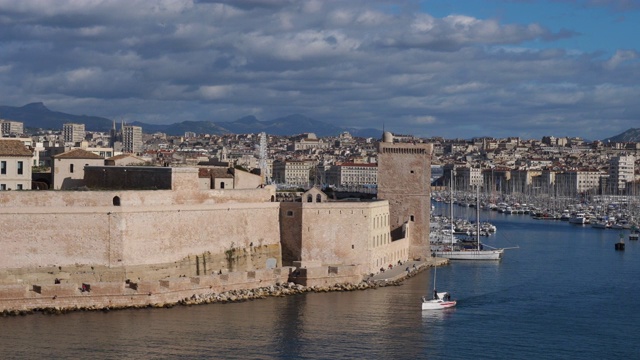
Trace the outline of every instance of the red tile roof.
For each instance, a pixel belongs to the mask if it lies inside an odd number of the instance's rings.
[[[55,158],[80,159],[103,159],[103,157],[88,151],[81,149],[75,149],[53,156]]]
[[[33,152],[25,146],[23,142],[19,140],[0,140],[0,156],[10,156],[29,157],[33,156]]]

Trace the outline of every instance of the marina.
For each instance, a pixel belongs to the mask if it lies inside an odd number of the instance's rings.
[[[482,210],[488,210],[507,215],[527,215],[536,220],[553,220],[564,221],[574,225],[583,225],[598,229],[627,230],[634,232],[640,228],[640,196],[595,196],[588,200],[579,198],[546,200],[542,202],[531,202],[536,200],[530,198],[526,200],[521,197],[512,197],[505,195],[498,198],[481,193],[479,203]],[[450,203],[459,208],[470,208],[475,207],[475,194],[468,192],[460,192],[454,195],[454,199],[450,199],[447,192],[440,191],[433,194],[432,198],[435,204],[443,203],[446,207]],[[476,226],[461,218],[454,218],[456,235],[471,235],[476,233],[472,229]],[[496,231],[495,226],[486,222],[481,225],[480,236],[487,236]],[[450,221],[445,213],[439,211],[432,214],[436,222],[446,222]]]

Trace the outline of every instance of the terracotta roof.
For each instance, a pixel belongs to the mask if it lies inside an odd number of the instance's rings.
[[[103,157],[88,151],[81,149],[75,149],[53,156],[55,158],[80,159],[103,159]]]
[[[132,158],[140,161],[144,161],[144,160],[134,155],[130,154],[119,154],[121,155],[116,155],[109,158],[106,160],[119,160],[127,158]]]
[[[33,156],[32,151],[27,148],[22,141],[18,140],[0,140],[0,156],[21,156],[19,157],[26,156],[30,157]]]
[[[226,168],[199,168],[199,178],[233,178],[233,173],[232,175],[231,170],[232,169],[224,167]]]

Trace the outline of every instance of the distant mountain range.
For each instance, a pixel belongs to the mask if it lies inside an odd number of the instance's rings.
[[[604,139],[601,141],[606,142],[640,142],[640,128],[632,128],[627,130],[622,133],[609,138]]]
[[[271,135],[287,136],[311,132],[320,137],[335,136],[345,131],[356,137],[381,137],[382,130],[375,129],[358,129],[336,126],[296,114],[268,121],[259,121],[255,116],[247,116],[231,122],[193,121],[186,121],[165,125],[150,124],[139,122],[134,122],[130,125],[142,126],[144,133],[164,132],[168,135],[182,135],[186,132],[204,133],[217,135],[230,134],[239,134],[265,132]],[[25,128],[61,130],[64,123],[83,123],[87,131],[107,132],[113,127],[113,121],[106,118],[94,116],[68,114],[49,110],[42,102],[28,104],[22,107],[0,106],[0,119],[19,121],[24,123]]]

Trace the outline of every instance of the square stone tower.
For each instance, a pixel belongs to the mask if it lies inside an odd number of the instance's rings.
[[[394,143],[392,134],[386,132],[383,136],[383,141],[379,143],[378,162],[378,199],[389,200],[390,228],[393,239],[402,238],[402,227],[404,223],[409,222],[409,235],[410,239],[409,252],[409,258],[425,258],[431,256],[429,237],[431,203],[430,198],[431,157],[433,148],[431,144],[417,143]]]

